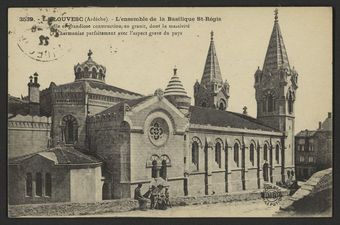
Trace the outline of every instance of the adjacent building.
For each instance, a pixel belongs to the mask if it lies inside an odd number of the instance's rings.
[[[295,144],[296,146],[295,151],[296,159],[295,157],[296,175],[297,180],[306,180],[310,178],[315,172],[326,169],[332,167],[332,150],[333,152],[332,143],[332,115],[329,111],[327,118],[323,122],[319,121],[319,126],[317,130],[303,130],[298,133],[295,137]]]
[[[160,176],[169,183],[172,196],[221,194],[223,193],[262,188],[265,182],[285,182],[294,172],[294,108],[298,73],[290,66],[279,24],[276,10],[274,24],[262,70],[258,68],[254,74],[255,99],[257,103],[257,118],[250,117],[245,106],[243,113],[239,113],[228,111],[228,101],[231,96],[229,90],[230,85],[223,77],[218,60],[213,31],[210,36],[210,43],[201,81],[194,84],[194,106],[180,79],[180,73],[175,69],[165,90],[157,89],[153,94],[145,96],[107,84],[105,80],[107,74],[106,67],[93,61],[93,52],[89,51],[87,60],[74,66],[74,81],[66,84],[56,85],[53,81],[47,89],[39,91],[38,74],[30,78],[28,85],[29,95],[20,99],[9,96],[9,198],[11,204],[64,201],[78,202],[85,201],[98,201],[102,199],[131,198],[138,183],[143,183],[144,192],[152,181]]]

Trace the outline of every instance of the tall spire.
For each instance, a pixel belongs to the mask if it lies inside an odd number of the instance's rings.
[[[263,71],[272,71],[281,68],[281,67],[290,68],[287,54],[280,28],[278,21],[278,9],[275,9],[274,12],[275,17],[274,18],[274,24],[272,32],[267,50],[265,58],[263,67]]]
[[[215,32],[211,31],[211,38],[210,45],[207,56],[205,64],[204,70],[201,81],[201,84],[205,85],[212,81],[222,82],[222,78],[218,61],[215,48],[214,41],[214,33]]]

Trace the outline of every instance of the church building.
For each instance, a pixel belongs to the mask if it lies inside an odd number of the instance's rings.
[[[273,29],[262,69],[258,68],[254,75],[255,99],[257,103],[257,118],[249,116],[245,107],[243,113],[228,112],[229,91],[230,85],[223,77],[218,61],[213,32],[211,32],[209,48],[201,79],[193,85],[194,93],[193,105],[180,79],[181,75],[180,70],[175,67],[165,90],[157,89],[154,94],[145,96],[107,84],[105,80],[107,74],[106,67],[93,61],[93,52],[89,51],[87,60],[74,66],[75,81],[65,84],[57,85],[52,82],[48,88],[40,91],[37,72],[28,83],[28,96],[20,98],[9,96],[8,133],[9,179],[9,204],[60,202],[82,202],[133,197],[133,192],[139,183],[144,184],[142,192],[146,192],[151,182],[161,177],[168,183],[172,196],[192,196],[217,194],[260,189],[267,182],[274,183],[287,181],[294,172],[294,108],[298,73],[290,65],[280,28],[276,10]]]

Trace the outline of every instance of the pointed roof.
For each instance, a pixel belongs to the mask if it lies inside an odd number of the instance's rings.
[[[265,71],[270,71],[278,69],[282,67],[290,68],[287,54],[282,35],[278,21],[278,11],[279,10],[275,9],[275,17],[274,24],[272,32],[267,50],[264,62],[263,69]]]
[[[184,88],[182,83],[179,78],[177,74],[177,68],[174,68],[174,73],[169,82],[164,92],[164,96],[176,95],[177,96],[187,96],[187,93]]]
[[[209,48],[205,64],[204,70],[201,81],[201,84],[205,85],[209,82],[211,81],[215,81],[222,82],[222,78],[220,69],[216,53],[213,36],[214,34],[212,30],[211,32],[211,39]]]

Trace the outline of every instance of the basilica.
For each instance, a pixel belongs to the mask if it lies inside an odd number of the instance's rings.
[[[134,190],[139,183],[144,183],[142,192],[146,192],[150,183],[161,178],[167,182],[172,196],[194,196],[226,193],[261,189],[266,182],[275,183],[290,179],[294,172],[294,110],[298,73],[290,65],[280,29],[276,10],[273,28],[262,69],[257,68],[254,77],[255,99],[257,103],[257,118],[249,116],[245,107],[243,113],[228,112],[228,105],[230,84],[224,80],[220,69],[214,41],[214,33],[211,32],[210,43],[201,79],[194,84],[193,105],[180,79],[180,69],[174,68],[166,87],[146,96],[105,83],[108,73],[105,66],[94,61],[95,54],[90,50],[87,55],[87,60],[74,66],[74,81],[58,85],[52,81],[47,89],[40,90],[39,76],[36,72],[28,80],[28,96],[19,98],[8,95],[8,143],[9,173],[8,180],[9,204],[16,204],[58,202],[93,202],[109,199],[132,198]]]

